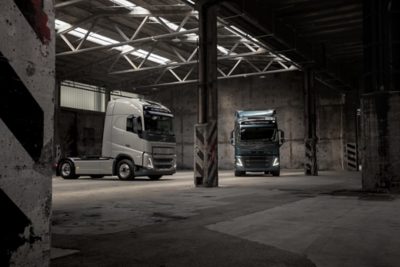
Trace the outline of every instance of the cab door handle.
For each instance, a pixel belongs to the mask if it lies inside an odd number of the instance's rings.
[[[130,145],[129,144],[125,144],[126,147],[130,148]]]

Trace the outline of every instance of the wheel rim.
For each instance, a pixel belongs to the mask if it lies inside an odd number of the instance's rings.
[[[119,169],[119,173],[122,179],[123,177],[124,179],[129,177],[131,173],[130,166],[126,163],[124,163],[120,165]]]
[[[61,170],[61,174],[64,176],[69,176],[71,173],[71,167],[69,163],[64,163],[62,166]]]

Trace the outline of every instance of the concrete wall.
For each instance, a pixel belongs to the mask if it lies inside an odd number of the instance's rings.
[[[241,109],[264,109],[273,108],[277,110],[279,128],[285,131],[286,142],[281,148],[281,163],[283,168],[303,168],[304,154],[304,111],[303,76],[301,72],[294,72],[269,75],[263,78],[232,79],[219,82],[219,166],[223,169],[233,169],[233,148],[229,142],[230,133],[233,128],[235,111]],[[317,101],[318,119],[318,161],[320,169],[343,169],[343,125],[346,118],[344,110],[344,98],[341,94],[316,83],[318,94]],[[101,151],[104,113],[67,109],[63,108],[58,111],[56,143],[60,145],[62,156],[93,155],[100,155]],[[177,143],[178,168],[190,170],[193,166],[194,126],[197,120],[197,90],[194,85],[160,89],[156,91],[147,92],[146,97],[162,103],[171,108],[175,115],[175,128]]]
[[[277,110],[279,128],[285,131],[286,142],[281,148],[281,163],[283,168],[302,168],[304,157],[304,118],[303,75],[299,72],[273,74],[262,78],[231,79],[219,82],[219,166],[223,169],[231,169],[233,165],[233,148],[229,143],[230,132],[233,128],[233,116],[235,111],[241,109],[264,109],[273,108]],[[320,169],[341,169],[343,157],[342,133],[342,125],[344,117],[343,110],[343,96],[317,83],[318,91],[318,114],[319,118],[318,129],[318,136],[320,140],[318,144],[318,160]],[[197,88],[193,86],[188,86],[160,89],[147,95],[151,99],[161,102],[171,108],[175,115],[175,127],[177,138],[178,167],[188,169],[193,168],[193,155],[194,125],[197,119]]]
[[[53,103],[55,58],[53,28],[54,15],[53,10],[53,1],[49,0],[39,1],[22,1],[2,0],[0,14],[0,101],[0,209],[2,213],[0,223],[0,266],[48,266],[50,255],[50,235],[49,222],[51,211],[51,173],[54,104]]]

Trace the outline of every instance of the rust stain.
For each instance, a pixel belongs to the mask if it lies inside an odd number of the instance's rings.
[[[51,31],[47,25],[48,21],[48,16],[43,10],[43,0],[13,0],[18,7],[22,13],[25,18],[31,26],[42,43],[47,45],[51,39]]]

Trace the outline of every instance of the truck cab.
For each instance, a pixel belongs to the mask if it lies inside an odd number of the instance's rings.
[[[81,175],[87,175],[98,178],[107,175],[116,175],[122,180],[127,180],[132,179],[137,176],[147,176],[151,179],[156,180],[160,178],[164,175],[170,175],[176,172],[176,168],[175,137],[173,129],[173,115],[169,109],[159,103],[142,99],[117,99],[109,102],[107,107],[103,134],[102,151],[102,155],[97,157],[90,157],[86,156],[62,159],[59,165],[59,172],[63,178],[70,179],[78,178]]]
[[[275,110],[261,110],[259,111],[237,111],[235,114],[235,118],[234,129],[231,133],[231,143],[234,147],[235,163],[235,176],[242,176],[246,174],[246,172],[263,172],[266,174],[270,173],[274,176],[280,176],[280,147],[284,141],[284,132],[278,129],[276,114]]]

